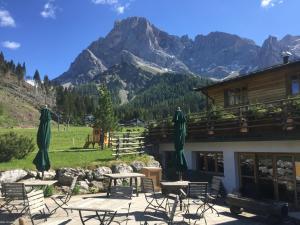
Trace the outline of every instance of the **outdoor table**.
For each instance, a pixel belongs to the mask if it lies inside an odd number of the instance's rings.
[[[19,181],[19,183],[25,183],[23,184],[27,187],[30,187],[32,189],[36,187],[42,187],[43,191],[47,186],[50,186],[58,182],[57,180],[22,180],[24,181]]]
[[[119,209],[128,207],[130,200],[120,199],[108,199],[102,198],[104,199],[91,199],[78,202],[75,202],[68,206],[62,208],[66,210],[77,211],[79,212],[80,219],[82,224],[85,225],[85,222],[89,221],[91,219],[98,219],[100,223],[100,225],[108,225],[112,222],[114,221],[115,216],[116,216]],[[96,213],[93,215],[88,215],[86,219],[84,219],[83,211],[84,212]]]
[[[165,181],[160,183],[162,188],[162,192],[163,194],[167,194],[171,193],[176,194],[179,196],[180,206],[180,210],[182,210],[182,198],[180,196],[180,189],[186,189],[188,187],[189,183],[189,181]]]
[[[105,174],[102,176],[109,178],[109,185],[107,191],[107,196],[111,195],[110,194],[110,190],[112,185],[113,180],[114,181],[114,185],[115,187],[117,183],[117,179],[124,179],[129,178],[130,180],[130,186],[132,186],[132,182],[133,178],[135,180],[136,196],[138,196],[138,184],[137,179],[143,177],[145,177],[145,175],[140,173],[116,173],[114,174]]]

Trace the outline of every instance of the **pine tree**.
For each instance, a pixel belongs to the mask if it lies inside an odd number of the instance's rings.
[[[112,130],[115,127],[116,121],[114,114],[112,102],[110,93],[105,85],[101,85],[98,90],[99,92],[99,103],[95,113],[95,125],[100,128],[101,128],[103,132],[108,132]]]
[[[34,74],[33,78],[37,85],[40,86],[41,84],[41,80],[40,75],[38,70],[36,70]]]
[[[48,75],[45,75],[44,77],[44,81],[43,82],[46,93],[47,94],[48,94],[50,89],[50,84],[51,86],[50,81]]]

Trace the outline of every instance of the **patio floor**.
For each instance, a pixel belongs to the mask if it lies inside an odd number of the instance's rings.
[[[204,214],[207,221],[207,224],[212,225],[216,224],[225,225],[264,225],[269,224],[267,220],[261,217],[248,213],[243,213],[239,216],[235,216],[231,215],[228,208],[223,206],[216,206],[216,208],[220,214],[219,218],[215,213],[211,213],[211,211],[208,211]],[[132,214],[129,218],[133,219],[129,221],[128,224],[143,224],[147,220],[148,224],[154,225],[155,224],[167,224],[162,220],[165,218],[165,214],[161,213],[156,214],[150,210],[150,213],[144,214],[143,212],[146,206],[146,202],[142,193],[139,197],[133,197],[132,202],[131,210]],[[46,224],[51,223],[51,225],[62,224],[77,225],[81,224],[79,214],[77,211],[70,212],[68,217],[63,210],[59,209],[56,213],[49,218]],[[97,202],[97,198],[99,198],[99,204],[106,194],[96,194],[94,195],[87,195],[73,196],[71,200],[69,205],[75,206],[83,201],[87,201],[92,198],[93,202]],[[0,225],[13,224],[18,224],[18,214],[10,215],[5,212],[0,212]],[[178,215],[180,216],[176,216],[174,220],[176,224],[188,224],[189,220],[187,219],[183,220],[182,216]],[[46,202],[50,209],[54,207],[53,203],[50,199],[46,199]],[[99,224],[99,222],[95,220],[92,220],[87,223],[90,224]],[[205,223],[203,219],[195,223],[200,225]],[[42,220],[37,220],[35,224],[44,224]],[[25,216],[27,224],[31,224],[29,218]],[[293,223],[286,222],[281,224],[289,225]],[[191,220],[191,224],[194,224],[195,220]]]

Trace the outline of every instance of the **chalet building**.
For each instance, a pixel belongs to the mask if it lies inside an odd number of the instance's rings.
[[[207,106],[205,112],[197,114],[188,115],[186,144],[185,145],[185,154],[190,170],[197,171],[204,175],[216,175],[223,176],[223,182],[227,192],[239,191],[245,196],[286,201],[300,207],[300,61],[290,63],[289,62],[259,71],[225,80],[196,90],[203,93],[207,99]],[[157,144],[159,153],[165,168],[169,168],[172,163],[172,158],[174,149],[173,140],[173,128],[170,122],[165,122],[151,127],[150,132],[151,141]]]

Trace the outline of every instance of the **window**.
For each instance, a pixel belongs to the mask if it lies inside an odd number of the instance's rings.
[[[296,95],[300,94],[300,75],[294,75],[296,76],[292,76],[291,79],[291,95]]]
[[[243,87],[245,88],[238,88],[225,90],[224,95],[224,100],[225,107],[230,106],[240,105],[243,104],[247,103],[247,88]]]
[[[197,161],[196,166],[197,164],[197,170],[205,172],[218,173],[222,173],[224,172],[223,153],[221,152],[198,152],[194,153],[197,155]]]

